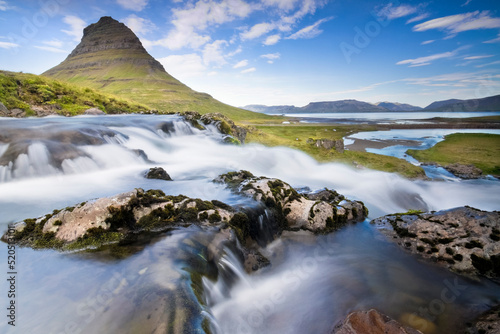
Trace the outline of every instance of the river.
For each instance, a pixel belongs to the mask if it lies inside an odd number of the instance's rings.
[[[194,227],[180,229],[117,249],[112,247],[89,253],[65,253],[18,248],[18,315],[16,328],[0,323],[1,333],[80,333],[199,332],[207,326],[217,333],[328,333],[334,324],[353,309],[374,307],[407,324],[410,315],[418,322],[425,333],[452,333],[477,314],[500,302],[500,291],[497,285],[487,280],[472,281],[416,260],[385,241],[372,226],[364,222],[325,236],[316,236],[303,232],[288,232],[262,250],[273,264],[251,276],[243,272],[240,264],[229,249],[217,265],[219,273],[228,272],[229,280],[203,278],[203,304],[197,301],[191,289],[192,273],[203,266],[204,241],[210,232]],[[358,170],[335,163],[320,164],[302,152],[282,147],[270,148],[254,144],[239,146],[223,144],[221,135],[213,127],[203,131],[194,128],[178,116],[123,115],[111,116],[48,117],[41,119],[0,119],[0,227],[3,233],[9,223],[38,216],[91,199],[112,195],[139,187],[146,189],[161,189],[167,194],[183,194],[194,198],[215,199],[231,204],[244,201],[212,181],[220,173],[244,169],[258,175],[279,178],[297,188],[308,187],[312,190],[328,187],[352,199],[362,200],[370,211],[369,218],[424,206],[431,211],[467,205],[486,210],[499,210],[500,182],[454,181],[410,181],[393,174],[367,170]],[[431,308],[449,283],[463,287],[453,302],[438,310]],[[155,165],[165,168],[174,182],[144,179],[144,172]],[[7,244],[0,244],[0,257],[7,259]],[[8,291],[6,280],[2,280],[1,291]]]

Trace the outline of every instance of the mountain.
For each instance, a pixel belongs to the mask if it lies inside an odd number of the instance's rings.
[[[297,107],[288,105],[280,106],[250,105],[243,107],[245,109],[257,112],[268,113],[318,113],[341,112],[385,112],[390,111],[389,109],[369,103],[350,99],[352,100],[327,101],[321,102],[312,102],[305,106],[301,107]]]
[[[449,105],[456,103],[463,102],[463,100],[455,99],[448,99],[450,100],[436,101],[424,108],[426,110],[435,110],[444,107],[444,106]]]
[[[43,73],[42,75],[86,87],[94,88],[104,92],[127,98],[156,109],[163,113],[193,110],[201,113],[214,112],[220,112],[235,119],[250,119],[263,116],[248,111],[226,105],[214,99],[208,94],[194,91],[167,73],[162,65],[147,52],[138,38],[128,27],[110,17],[102,17],[98,22],[90,25],[84,29],[83,36],[80,43],[63,62]]]
[[[305,106],[300,108],[297,112],[310,113],[316,113],[339,112],[382,112],[387,111],[387,109],[365,102],[350,99],[350,100],[329,101],[323,102],[312,102]]]
[[[284,105],[270,106],[254,104],[255,105],[248,105],[241,108],[243,109],[255,112],[270,114],[274,114],[274,113],[278,114],[287,113],[291,113],[295,112],[296,107],[292,105]]]
[[[418,111],[423,109],[423,108],[402,103],[392,102],[379,102],[374,105],[376,105],[385,108],[391,111]]]
[[[490,111],[500,111],[500,95],[493,96],[477,99],[460,100],[454,99],[442,101],[439,101],[432,103],[423,110],[428,111],[437,111],[460,112]]]

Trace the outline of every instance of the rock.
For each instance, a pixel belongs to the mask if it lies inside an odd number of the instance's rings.
[[[101,110],[98,108],[93,107],[95,108],[90,108],[84,111],[83,115],[105,115],[105,113]]]
[[[467,324],[467,329],[463,332],[466,334],[476,334],[480,333],[489,334],[500,334],[500,306],[497,306],[486,312],[481,315],[471,323]]]
[[[9,111],[1,101],[0,103],[0,116],[7,116],[9,113]]]
[[[27,116],[25,111],[20,109],[15,108],[11,110],[8,116],[12,117],[16,117],[18,118]]]
[[[283,216],[286,224],[283,229],[295,230],[300,229],[308,230],[317,233],[323,233],[332,231],[348,223],[363,221],[367,217],[368,211],[362,202],[346,200],[336,192],[326,189],[317,193],[307,194],[300,194],[288,184],[278,179],[253,176],[249,171],[239,171],[221,175],[213,181],[225,184],[237,194],[250,197],[274,210],[278,216]]]
[[[414,213],[390,215],[375,219],[371,223],[376,225],[390,240],[395,242],[406,250],[413,254],[418,254],[425,259],[438,263],[455,272],[472,275],[482,275],[499,280],[500,276],[500,212],[488,212],[469,207],[462,207],[433,213]]]
[[[344,321],[336,326],[331,334],[423,334],[419,331],[402,325],[401,324],[385,315],[373,309],[366,311],[356,311],[349,314]]]
[[[172,181],[171,177],[169,175],[163,168],[159,167],[153,167],[155,168],[150,168],[145,177],[149,179],[159,179],[168,181]]]
[[[456,163],[445,166],[444,168],[448,171],[456,176],[461,178],[464,179],[476,179],[482,177],[482,170],[478,168],[473,165],[465,165],[457,163]]]
[[[31,108],[36,114],[38,117],[42,117],[52,115],[54,115],[58,113],[56,111],[57,109],[55,105],[48,105],[38,106],[32,105]]]
[[[230,135],[236,139],[238,139],[240,143],[244,143],[247,133],[247,129],[236,125],[232,120],[220,113],[207,113],[200,117],[201,122],[206,125],[214,124],[221,133],[228,135]]]
[[[336,140],[324,139],[319,139],[317,140],[310,138],[307,141],[307,143],[315,146],[319,148],[321,147],[326,149],[328,150],[335,149],[337,152],[342,153],[344,152],[344,143],[343,139]]]

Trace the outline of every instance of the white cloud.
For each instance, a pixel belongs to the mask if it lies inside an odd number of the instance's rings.
[[[411,23],[420,21],[425,19],[431,15],[427,13],[423,13],[425,14],[421,14],[413,18],[409,19],[406,23],[406,24],[410,24]]]
[[[163,58],[159,58],[158,61],[165,67],[166,71],[175,77],[182,78],[199,76],[203,75],[206,70],[206,66],[203,64],[201,56],[193,53],[194,54],[174,55],[168,56]]]
[[[313,38],[317,36],[323,32],[322,30],[318,29],[319,25],[332,19],[334,18],[332,17],[328,17],[330,18],[324,18],[316,22],[312,25],[306,27],[287,37],[285,38],[288,39],[308,39]]]
[[[377,15],[386,19],[391,20],[398,18],[399,18],[413,14],[417,11],[417,7],[415,7],[408,5],[404,4],[399,6],[394,6],[394,4],[390,3],[389,4],[383,7],[382,9],[378,10]]]
[[[296,7],[295,6],[298,0],[262,0],[262,3],[267,6],[275,6],[282,10],[289,11]]]
[[[430,44],[436,41],[434,40],[425,40],[427,41],[423,41],[421,44],[421,45],[425,45]]]
[[[1,42],[0,40],[0,48],[6,49],[10,49],[20,47],[20,45],[15,43],[7,42]]]
[[[323,6],[326,2],[322,0],[303,0],[300,2],[301,6],[293,15],[288,16],[284,16],[279,23],[279,27],[278,27],[280,31],[290,31],[292,26],[305,16],[309,14],[314,14],[317,8]]]
[[[267,59],[272,60],[279,59],[281,55],[280,53],[273,53],[271,54],[264,54],[259,57]]]
[[[33,46],[38,49],[55,53],[68,53],[68,51],[55,47],[49,46]]]
[[[482,43],[500,43],[500,35],[499,33],[498,37],[490,40],[485,41]]]
[[[129,10],[141,12],[147,5],[148,4],[148,0],[117,0],[117,4],[118,4],[123,8]]]
[[[130,28],[134,33],[140,35],[144,35],[158,28],[156,26],[151,20],[142,18],[134,14],[129,15],[129,16],[122,20],[126,26]]]
[[[248,64],[248,60],[243,60],[239,62],[232,67],[235,69],[243,67],[246,67]]]
[[[472,0],[466,0],[466,2],[465,3],[461,5],[463,7],[468,5]]]
[[[12,8],[13,7],[10,7],[6,1],[2,0],[0,0],[0,11],[6,11]]]
[[[418,58],[412,59],[403,60],[396,63],[398,65],[410,65],[410,67],[429,65],[432,61],[445,58],[449,58],[454,56],[458,53],[458,49],[450,52],[446,52]]]
[[[273,45],[277,43],[278,43],[281,38],[279,34],[275,34],[277,35],[272,35],[267,37],[265,41],[262,43],[265,45],[269,45],[267,46]]]
[[[45,45],[57,48],[61,48],[62,47],[64,43],[62,41],[55,39],[56,40],[47,41],[43,41],[42,44],[46,44]]]
[[[275,28],[275,25],[270,23],[258,23],[248,30],[242,33],[240,33],[240,36],[242,40],[248,40],[257,38],[269,32]]]
[[[207,76],[214,76],[218,74],[216,71],[212,71],[208,73],[207,72]]]
[[[63,30],[61,31],[71,36],[73,36],[75,41],[80,41],[80,40],[83,35],[83,30],[86,26],[87,24],[83,20],[76,16],[70,15],[63,17],[63,22],[69,25],[70,26],[70,30]]]
[[[413,31],[425,31],[433,29],[437,29],[446,30],[453,34],[465,31],[483,29],[500,28],[500,18],[491,17],[489,11],[476,11],[463,14],[459,14],[438,18],[424,22],[414,26]]]
[[[254,67],[250,68],[249,68],[241,71],[242,75],[243,74],[254,72],[256,71],[256,68]]]
[[[211,37],[206,34],[201,34],[208,26],[221,24],[232,21],[237,18],[246,18],[252,11],[252,6],[241,0],[223,0],[219,1],[209,0],[200,0],[195,3],[188,3],[184,8],[172,10],[173,14],[173,18],[172,23],[174,27],[164,39],[154,42],[153,45],[160,45],[172,49],[179,49],[183,47],[199,48],[210,41]]]
[[[203,50],[203,63],[207,66],[214,64],[214,66],[219,67],[223,65],[227,64],[226,56],[223,52],[223,47],[228,45],[228,42],[224,40],[217,40],[212,43],[206,44]]]
[[[469,56],[464,58],[464,60],[474,60],[488,58],[493,57],[493,55],[482,55],[478,56]]]

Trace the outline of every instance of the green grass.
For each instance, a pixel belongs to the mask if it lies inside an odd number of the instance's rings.
[[[467,165],[471,164],[482,170],[486,174],[490,174],[496,176],[500,176],[500,135],[488,134],[469,134],[457,133],[446,136],[444,141],[438,143],[434,146],[426,150],[409,150],[406,152],[421,162],[430,163],[436,163],[444,166],[455,163]]]
[[[230,106],[214,99],[209,94],[197,92],[182,83],[163,70],[151,66],[152,57],[142,51],[113,49],[83,54],[69,58],[59,65],[47,71],[43,75],[83,87],[89,87],[107,93],[132,100],[156,110],[162,114],[175,113],[187,111],[195,111],[201,114],[220,112],[234,121],[241,124],[276,122],[277,117],[253,112]]]
[[[77,115],[92,107],[96,107],[110,114],[126,112],[124,113],[146,111],[150,108],[146,106],[107,94],[103,94],[93,89],[79,87],[52,79],[31,74],[0,71],[0,101],[9,109],[18,108],[26,111],[27,116],[31,116],[36,115],[32,108],[34,106],[45,106],[50,108],[59,114],[64,115]]]
[[[247,142],[259,143],[268,146],[284,146],[298,149],[306,153],[320,162],[340,162],[349,165],[361,165],[368,168],[382,171],[398,173],[403,176],[410,178],[424,177],[425,173],[421,167],[415,166],[402,159],[365,152],[347,151],[340,153],[334,150],[328,150],[321,147],[319,148],[307,143],[307,138],[320,139],[327,139],[334,140],[341,139],[345,136],[358,131],[370,131],[376,129],[364,126],[358,127],[350,125],[335,126],[318,124],[314,125],[290,124],[291,125],[261,126],[257,125],[255,130],[250,132],[247,136]]]

